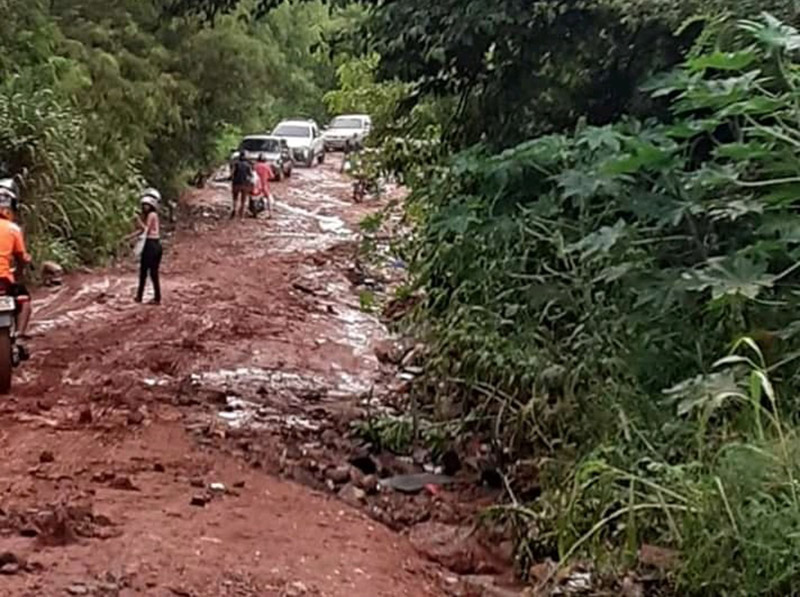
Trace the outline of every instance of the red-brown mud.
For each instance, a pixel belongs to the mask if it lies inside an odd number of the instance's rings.
[[[236,442],[237,433],[283,434],[315,428],[314,407],[348,411],[377,380],[380,366],[371,349],[386,333],[378,320],[362,311],[347,279],[356,246],[357,223],[377,207],[351,203],[349,184],[330,167],[297,171],[292,180],[275,188],[279,199],[274,219],[228,221],[228,191],[221,183],[187,196],[184,208],[191,213],[167,244],[163,269],[164,306],[155,307],[134,304],[135,263],[67,278],[63,287],[37,292],[32,360],[19,370],[12,396],[0,402],[0,592],[7,597],[75,595],[228,596],[422,597],[440,595],[438,572],[420,558],[404,538],[333,497],[273,476],[269,468],[282,454],[255,453],[247,442]],[[280,442],[264,442],[257,450],[282,450]]]

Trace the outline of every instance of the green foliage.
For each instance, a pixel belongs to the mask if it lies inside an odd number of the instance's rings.
[[[411,416],[401,416],[385,415],[354,422],[352,426],[352,431],[355,436],[370,443],[378,450],[386,450],[401,455],[410,455],[414,446],[414,422]],[[430,450],[435,459],[442,454],[453,439],[452,430],[449,425],[434,424],[423,418],[419,423],[420,427],[419,434],[420,445],[424,446]]]
[[[494,423],[483,430],[493,435],[507,461],[537,459],[544,498],[536,505],[510,508],[520,523],[523,558],[593,556],[599,562],[632,556],[643,541],[681,547],[685,555],[677,577],[682,594],[787,594],[797,575],[795,541],[778,530],[796,528],[796,443],[798,320],[798,217],[794,206],[800,181],[796,158],[800,135],[800,66],[795,60],[796,30],[769,16],[719,28],[675,70],[652,81],[645,90],[668,108],[663,118],[643,121],[628,117],[605,127],[579,122],[573,133],[540,136],[497,154],[480,145],[459,154],[415,187],[411,206],[421,218],[412,269],[423,300],[409,323],[430,345],[427,367],[437,394],[454,414]],[[739,336],[752,334],[760,342],[747,344],[759,358],[715,361]]]
[[[343,63],[337,68],[338,87],[323,97],[330,114],[344,114],[353,113],[370,115],[373,120],[373,134],[381,137],[394,120],[400,103],[409,93],[408,85],[392,82],[375,83],[375,76],[381,57],[374,53],[364,57],[354,58]]]
[[[27,173],[25,191],[27,199],[23,205],[23,218],[34,241],[32,247],[37,258],[61,258],[66,265],[73,265],[79,260],[92,260],[112,252],[118,238],[127,231],[124,218],[133,216],[131,206],[125,199],[133,194],[132,185],[136,180],[133,170],[123,168],[116,172],[107,170],[95,162],[87,147],[86,121],[75,111],[60,104],[52,91],[46,89],[33,92],[25,90],[20,79],[14,78],[0,89],[0,153],[12,171]],[[116,189],[110,197],[108,189]]]
[[[25,226],[33,236],[31,245],[68,263],[100,260],[117,252],[119,239],[130,228],[136,188],[147,182],[174,199],[192,174],[219,162],[238,141],[235,134],[267,131],[278,119],[290,115],[325,118],[326,112],[321,95],[335,84],[335,66],[326,41],[360,17],[346,12],[334,13],[320,1],[283,6],[258,22],[247,18],[246,9],[218,20],[214,29],[193,18],[164,17],[165,0],[116,2],[64,0],[57,2],[0,0],[0,76],[3,80],[0,160],[10,173],[25,176]]]

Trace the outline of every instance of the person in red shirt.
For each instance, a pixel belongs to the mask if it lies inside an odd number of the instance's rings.
[[[260,154],[255,167],[255,171],[258,181],[257,188],[254,189],[253,194],[254,197],[263,196],[267,204],[269,217],[272,217],[272,199],[270,187],[270,182],[273,176],[272,168],[270,167],[265,154]]]

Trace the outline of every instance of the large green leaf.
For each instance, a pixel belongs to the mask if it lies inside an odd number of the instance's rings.
[[[766,273],[766,264],[754,262],[742,255],[737,255],[731,258],[723,257],[709,259],[702,269],[686,273],[684,277],[689,282],[688,289],[696,291],[710,290],[714,301],[727,297],[742,297],[752,300],[757,298],[763,291],[772,287],[774,278]]]
[[[698,56],[687,61],[687,67],[693,71],[700,71],[708,69],[738,71],[749,67],[757,61],[758,57],[753,48],[743,50],[730,52],[725,52],[718,50],[711,53]]]
[[[594,232],[588,235],[579,241],[568,246],[567,252],[581,252],[581,258],[586,259],[598,255],[607,255],[614,247],[626,234],[626,223],[622,220],[618,220],[614,226],[605,226]]]
[[[764,13],[761,21],[747,20],[742,20],[739,25],[741,29],[748,32],[757,40],[765,45],[771,50],[776,50],[792,52],[800,49],[800,34],[794,27],[782,22],[770,14]]]
[[[594,195],[599,189],[601,185],[601,179],[594,173],[576,169],[570,169],[556,176],[556,180],[563,192],[564,198],[574,198],[585,199]]]

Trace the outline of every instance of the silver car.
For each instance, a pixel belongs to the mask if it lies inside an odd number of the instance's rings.
[[[284,140],[270,135],[251,135],[244,138],[240,144],[237,153],[243,153],[245,158],[252,162],[256,162],[261,155],[265,156],[273,171],[275,179],[280,181],[285,177],[291,177],[293,166],[293,161],[290,148]]]
[[[272,135],[285,140],[292,153],[293,160],[311,167],[316,163],[323,163],[325,159],[325,152],[324,143],[317,124],[312,120],[284,120],[272,131]]]

